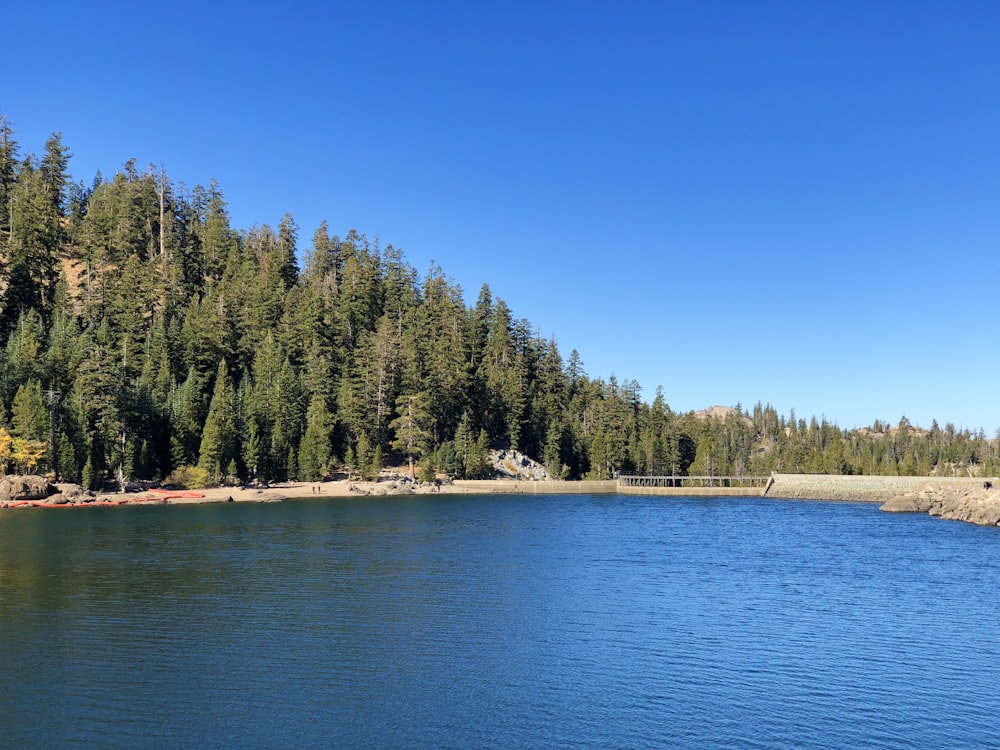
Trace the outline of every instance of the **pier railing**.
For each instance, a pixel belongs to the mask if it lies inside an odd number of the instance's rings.
[[[705,488],[709,487],[724,488],[759,488],[763,490],[770,480],[770,476],[661,476],[623,475],[619,474],[618,479],[619,487],[676,488]]]

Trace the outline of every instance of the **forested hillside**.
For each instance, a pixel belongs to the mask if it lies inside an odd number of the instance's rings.
[[[473,478],[490,475],[486,452],[492,447],[514,447],[541,460],[557,478],[605,478],[621,472],[731,475],[785,471],[848,473],[997,472],[997,441],[950,426],[920,430],[906,423],[847,432],[827,423],[782,416],[766,405],[721,415],[674,414],[660,391],[646,401],[637,382],[589,379],[575,350],[564,359],[554,341],[542,339],[484,284],[474,305],[467,305],[462,291],[438,266],[418,274],[400,250],[352,230],[339,237],[322,224],[304,243],[291,214],[272,227],[233,228],[218,184],[183,190],[162,171],[128,162],[112,178],[75,183],[69,173],[70,152],[55,133],[39,158],[19,145],[9,120],[0,118],[0,469],[47,471],[95,487],[107,478],[161,479],[178,469],[215,481],[317,479],[347,467],[368,476],[387,463],[419,462],[423,471]]]

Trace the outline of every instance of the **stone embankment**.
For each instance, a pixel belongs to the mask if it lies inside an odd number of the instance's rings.
[[[1000,489],[996,483],[988,490],[981,482],[978,487],[972,488],[944,487],[931,484],[918,491],[905,493],[891,498],[881,505],[880,509],[887,512],[902,512],[925,513],[948,520],[956,520],[986,526],[1000,526]]]
[[[797,499],[816,499],[873,502],[882,502],[901,494],[920,491],[929,485],[967,489],[982,485],[982,479],[884,476],[834,475],[812,474],[786,474],[774,473],[766,496],[771,497]]]
[[[1000,525],[1000,481],[996,478],[952,478],[808,475],[774,474],[774,480],[767,493],[768,497],[800,499],[821,499],[878,502],[882,511],[925,513],[945,519],[992,526]]]

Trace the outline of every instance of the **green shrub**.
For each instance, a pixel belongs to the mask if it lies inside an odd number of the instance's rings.
[[[206,468],[195,466],[183,465],[178,467],[165,479],[165,484],[171,485],[183,489],[201,489],[209,486],[211,478],[210,473]]]

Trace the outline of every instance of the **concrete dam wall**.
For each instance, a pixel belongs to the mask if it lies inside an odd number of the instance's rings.
[[[860,476],[805,474],[773,474],[769,477],[746,479],[745,486],[701,486],[704,482],[684,482],[685,486],[638,486],[620,480],[594,481],[457,480],[453,481],[450,490],[464,493],[545,495],[550,494],[613,494],[674,497],[718,497],[763,496],[771,498],[859,501],[880,503],[905,493],[918,493],[932,488],[962,490],[982,489],[983,481],[990,481],[1000,489],[1000,481],[996,478],[967,478]],[[442,492],[449,492],[449,485],[444,485]],[[677,478],[678,482],[692,478]]]
[[[514,480],[453,480],[452,485],[456,488],[466,492],[474,492],[484,494],[612,494],[618,492],[618,484],[615,480],[605,481],[558,481],[544,480],[536,481]],[[444,491],[449,491],[445,486]]]
[[[946,478],[930,477],[856,476],[800,474],[772,474],[773,482],[766,493],[767,497],[798,499],[825,499],[876,502],[883,502],[893,497],[907,493],[923,491],[930,487],[942,487],[960,490],[982,488],[984,480],[999,484],[996,478],[981,478],[960,477]]]

